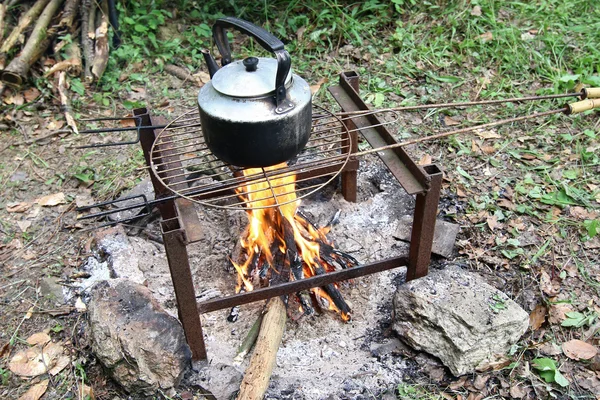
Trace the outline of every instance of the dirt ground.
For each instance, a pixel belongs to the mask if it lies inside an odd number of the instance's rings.
[[[452,262],[479,273],[532,314],[532,325],[501,368],[459,378],[452,377],[435,359],[413,353],[397,357],[408,366],[398,378],[397,396],[408,398],[458,398],[479,399],[490,396],[520,398],[571,397],[584,398],[600,394],[598,358],[584,359],[569,356],[560,347],[575,338],[597,345],[600,275],[600,234],[584,238],[583,221],[597,221],[600,201],[598,194],[598,164],[586,165],[581,186],[560,184],[564,172],[579,163],[581,152],[598,153],[598,139],[582,148],[559,145],[567,135],[578,137],[587,129],[597,133],[597,114],[580,115],[576,124],[566,117],[513,126],[500,132],[516,139],[505,141],[496,130],[409,148],[415,160],[438,163],[445,171],[439,217],[462,226]],[[49,93],[32,93],[33,99],[5,96],[4,102],[24,101],[29,107],[14,107],[0,120],[2,130],[0,224],[0,369],[1,375],[0,398],[16,398],[45,378],[50,381],[45,398],[79,398],[82,388],[91,387],[97,399],[112,399],[128,397],[106,376],[91,351],[87,332],[85,308],[77,290],[71,290],[75,282],[87,276],[83,266],[94,251],[93,233],[84,229],[90,225],[76,219],[75,207],[109,199],[133,186],[144,174],[138,146],[113,148],[77,149],[73,147],[94,142],[107,142],[117,137],[53,133],[65,126],[60,109]],[[67,350],[70,362],[57,374],[24,379],[10,372],[7,364],[33,334],[44,331]],[[196,91],[175,78],[161,74],[129,94],[169,120],[194,103]],[[402,115],[394,129],[399,138],[414,137],[416,132],[439,130],[439,120],[424,112]],[[570,385],[565,387],[543,381],[531,360],[554,357]],[[540,185],[536,171],[542,170],[557,189],[557,196],[565,195],[573,201],[536,202],[546,194],[551,201],[553,192],[535,192]],[[100,106],[91,101],[79,118],[126,115],[126,109]],[[443,123],[450,126],[463,120],[482,120],[483,109],[449,115]],[[174,398],[199,397],[187,388],[180,389]],[[573,186],[593,195],[581,203]],[[359,222],[347,227],[355,235],[361,235]],[[551,134],[542,136],[531,130],[532,125]],[[169,99],[161,94],[165,85],[172,92]],[[386,185],[375,176],[371,187]],[[375,398],[367,394],[357,398]],[[386,187],[385,191],[402,189]]]

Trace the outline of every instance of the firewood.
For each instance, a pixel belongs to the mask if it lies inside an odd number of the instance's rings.
[[[64,111],[66,121],[68,126],[72,128],[74,133],[78,134],[79,133],[74,119],[71,113],[70,103],[67,95],[66,76],[66,71],[57,72],[58,76],[58,84],[57,86],[61,103],[61,107]]]
[[[91,72],[95,80],[99,80],[103,74],[108,63],[109,52],[108,35],[108,14],[107,3],[106,0],[101,3],[101,11],[100,21],[95,32],[95,39],[94,58],[91,67]]]
[[[59,62],[53,65],[49,70],[44,73],[44,77],[50,76],[56,72],[68,70],[74,75],[80,75],[82,67],[81,55],[79,47],[76,43],[70,43],[67,48],[68,59]]]
[[[7,7],[8,6],[4,4],[0,4],[0,42],[2,41],[4,37],[5,25],[5,19]]]
[[[75,31],[76,26],[74,23],[79,7],[81,0],[67,0],[63,8],[63,12],[59,21],[58,26],[60,30],[66,30],[72,33]]]
[[[89,84],[93,82],[93,76],[91,72],[91,65],[93,61],[94,55],[93,49],[94,45],[92,37],[90,34],[90,28],[93,32],[95,37],[95,3],[90,0],[83,0],[81,18],[81,40],[83,52],[84,68],[84,81]],[[91,27],[90,24],[90,16],[91,18]]]
[[[32,22],[36,20],[47,4],[51,0],[38,0],[32,6],[20,19],[16,27],[12,31],[0,48],[0,70],[4,68],[6,64],[7,54],[15,44],[22,33]]]
[[[262,400],[269,384],[269,380],[276,362],[276,355],[281,342],[285,327],[286,319],[286,308],[283,301],[280,297],[276,297],[269,300],[266,312],[263,319],[250,363],[245,372],[237,399],[240,400]]]
[[[174,65],[170,64],[166,64],[164,67],[164,71],[180,79],[185,82],[190,82],[199,87],[204,86],[200,79],[192,75],[188,69]]]

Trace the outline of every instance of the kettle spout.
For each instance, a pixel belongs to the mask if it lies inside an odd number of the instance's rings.
[[[205,49],[201,50],[205,61],[207,65],[210,77],[212,78],[213,76],[219,68],[215,60],[208,50]]]

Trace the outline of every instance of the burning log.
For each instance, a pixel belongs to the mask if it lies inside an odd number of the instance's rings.
[[[261,400],[266,392],[272,372],[276,362],[276,355],[281,342],[285,327],[286,319],[286,307],[284,302],[280,297],[276,297],[269,300],[266,312],[263,318],[253,354],[248,367],[245,372],[237,399],[240,400]]]

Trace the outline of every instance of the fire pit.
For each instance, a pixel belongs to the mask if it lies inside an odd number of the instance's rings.
[[[225,164],[212,156],[201,139],[199,116],[192,111],[165,125],[155,126],[147,109],[136,109],[137,129],[157,198],[152,203],[139,195],[140,202],[127,208],[158,206],[162,217],[161,228],[181,321],[194,359],[206,359],[207,355],[199,314],[284,295],[296,294],[305,313],[311,304],[303,294],[314,288],[313,293],[339,311],[343,319],[350,318],[350,310],[335,288],[335,283],[403,266],[407,267],[407,280],[425,276],[428,270],[442,175],[437,165],[417,166],[400,146],[377,154],[409,195],[416,195],[416,199],[409,254],[360,265],[350,256],[332,247],[325,237],[327,227],[319,229],[297,213],[297,201],[314,193],[340,175],[342,194],[347,201],[356,201],[358,160],[352,155],[357,152],[358,131],[374,148],[397,143],[377,115],[370,112],[358,94],[358,74],[349,72],[341,74],[339,85],[329,88],[344,112],[365,111],[359,114],[340,118],[323,109],[316,108],[313,120],[313,134],[303,153],[283,165],[256,169],[241,169]],[[239,288],[245,290],[233,295],[202,302],[197,304],[186,246],[202,238],[202,227],[194,208],[194,202],[210,207],[244,209],[249,213],[251,224],[244,240],[243,260],[233,262],[239,273]],[[262,228],[253,230],[252,223],[268,223],[278,237],[266,245],[260,245]],[[120,212],[123,207],[86,216],[94,218]],[[261,279],[270,285],[259,288]],[[115,202],[106,202],[99,206],[109,206]]]

